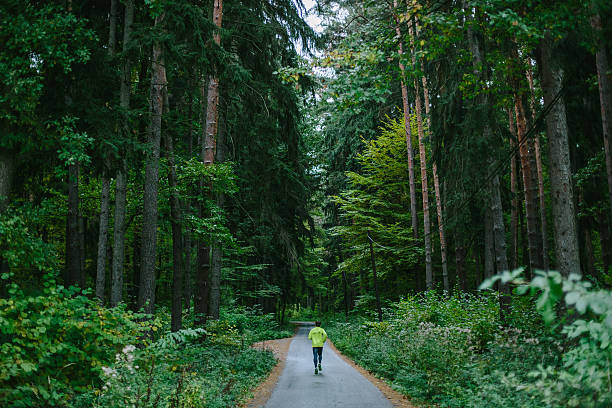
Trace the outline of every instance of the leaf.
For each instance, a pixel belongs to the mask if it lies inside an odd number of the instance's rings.
[[[580,293],[578,292],[573,291],[566,294],[565,301],[568,305],[571,305],[575,303],[579,300],[580,296]]]
[[[612,328],[612,314],[611,314],[607,316],[604,322],[607,327]]]
[[[586,312],[587,306],[587,302],[585,298],[580,298],[576,303],[576,309],[580,314],[584,314]]]

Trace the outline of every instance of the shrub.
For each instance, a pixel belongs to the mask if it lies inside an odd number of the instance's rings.
[[[326,329],[339,349],[367,369],[387,379],[394,388],[416,400],[435,404],[441,407],[536,407],[546,405],[540,396],[517,391],[517,387],[529,381],[528,372],[541,363],[558,366],[559,342],[554,336],[543,336],[543,329],[537,325],[543,320],[536,318],[534,323],[517,320],[523,327],[500,327],[498,298],[496,293],[471,294],[456,293],[449,297],[430,291],[405,298],[385,313],[388,319],[379,323],[356,318],[347,323],[328,323]],[[535,316],[533,302],[517,302],[519,309],[530,312],[526,316]]]
[[[207,341],[202,343],[203,329],[188,329],[173,333],[169,333],[142,350],[128,345],[117,355],[113,364],[103,368],[104,386],[79,398],[79,407],[111,407],[128,406],[168,408],[175,407],[234,407],[258,381],[271,370],[276,363],[272,353],[248,348],[241,349],[236,346]]]
[[[7,299],[0,299],[0,406],[18,407],[64,406],[77,394],[87,390],[98,384],[101,367],[109,363],[116,352],[138,333],[139,327],[134,321],[133,316],[123,309],[105,309],[82,295],[77,295],[76,290],[50,287],[43,294],[32,296],[20,294]]]
[[[270,339],[282,338],[291,336],[293,332],[287,328],[281,327],[275,319],[273,314],[263,314],[258,308],[249,308],[242,306],[231,305],[233,306],[222,308],[219,321],[215,322],[209,322],[208,330],[215,333],[218,336],[234,336],[233,342],[238,342],[243,346],[247,346],[255,342]]]
[[[533,395],[541,395],[547,405],[575,407],[606,407],[612,405],[612,381],[610,377],[612,350],[610,343],[612,336],[612,293],[607,290],[595,290],[590,282],[582,281],[580,275],[572,274],[566,278],[556,271],[545,272],[536,270],[536,277],[530,282],[525,282],[519,279],[522,270],[511,271],[483,283],[483,287],[489,287],[497,280],[523,285],[517,290],[521,293],[537,294],[537,307],[546,323],[550,325],[562,318],[569,322],[560,331],[566,338],[565,348],[559,348],[562,353],[562,365],[553,365],[539,364],[530,372],[531,382],[519,385],[518,388],[526,390]],[[557,304],[564,302],[560,317],[557,312]]]

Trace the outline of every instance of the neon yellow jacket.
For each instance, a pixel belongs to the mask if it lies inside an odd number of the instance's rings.
[[[315,327],[309,331],[308,340],[312,340],[312,347],[323,347],[324,344],[327,338],[327,334],[326,334],[325,330],[320,327]]]

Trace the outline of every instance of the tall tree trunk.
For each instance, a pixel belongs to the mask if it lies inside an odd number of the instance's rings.
[[[218,319],[221,299],[221,286],[223,250],[220,242],[215,242],[211,252],[211,285],[210,314],[213,319]],[[224,136],[223,127],[219,126],[217,131],[216,156],[217,163],[222,163],[225,159],[225,149],[223,137]],[[217,206],[221,209],[223,209],[225,201],[225,196],[222,191],[217,194],[216,200]],[[286,306],[286,301],[282,305]]]
[[[441,260],[442,266],[443,286],[445,291],[449,291],[447,256],[447,248],[443,218],[440,184],[438,175],[437,164],[436,160],[432,160],[432,165],[436,203],[438,226],[440,240]],[[422,76],[422,80],[424,97],[425,109],[427,118],[428,130],[431,128],[430,103],[426,76]]]
[[[194,290],[194,312],[196,316],[196,321],[201,325],[205,324],[208,313],[209,303],[210,248],[206,242],[201,239],[197,243],[197,255],[196,272]],[[207,123],[208,103],[201,114],[202,122],[202,133],[199,139],[201,151],[200,152],[200,158],[205,164],[205,155],[206,139]],[[202,79],[201,84],[201,94],[202,100],[208,100],[207,94],[208,90],[207,81]],[[205,207],[202,204],[198,209],[198,217],[206,217]],[[200,187],[202,191],[205,188],[203,180]]]
[[[68,173],[68,202],[66,246],[66,265],[65,286],[70,286],[77,285],[84,289],[82,276],[83,272],[81,266],[81,261],[79,239],[79,163],[69,164]]]
[[[610,239],[609,226],[607,214],[602,211],[599,213],[597,222],[602,258],[603,273],[607,274],[611,263],[610,256]]]
[[[527,266],[529,263],[529,259],[527,241],[527,232],[525,224],[525,217],[522,204],[518,209],[519,211],[519,222],[520,232],[521,262],[522,266]],[[521,187],[518,191],[522,191]]]
[[[610,204],[612,209],[612,152],[610,148],[610,138],[612,138],[612,80],[607,55],[605,39],[603,33],[601,19],[595,3],[591,3],[593,14],[591,18],[591,25],[595,35],[596,41],[596,63],[600,100],[603,134],[604,147],[606,160],[606,166],[608,185]]]
[[[542,255],[543,267],[546,272],[550,269],[548,238],[548,228],[546,214],[546,209],[544,183],[543,168],[541,154],[540,136],[537,133],[534,138],[534,144],[537,175],[540,216],[540,221],[542,240]],[[530,108],[532,115],[532,123],[535,124],[536,116],[535,89],[531,67],[531,63],[529,63],[529,67],[526,71],[526,75],[530,89],[530,93],[529,97],[530,103]]]
[[[517,128],[520,161],[521,165],[525,202],[525,209],[527,225],[527,238],[529,254],[529,270],[532,274],[535,269],[542,267],[541,254],[539,248],[541,240],[538,231],[537,200],[537,186],[534,185],[532,175],[535,171],[532,167],[531,157],[533,153],[533,145],[532,140],[527,138],[526,133],[526,119],[521,96],[515,93],[515,113]]]
[[[485,208],[484,238],[484,278],[486,279],[492,277],[494,273],[494,237],[493,226],[492,213],[490,208]]]
[[[106,281],[106,262],[108,238],[109,209],[110,205],[110,179],[107,172],[108,170],[105,160],[105,167],[102,173],[101,182],[101,194],[98,241],[96,273],[96,283],[95,290],[96,296],[102,303],[104,302]],[[111,0],[110,9],[108,52],[111,60],[115,57],[117,22],[117,0]]]
[[[580,273],[579,252],[575,214],[569,146],[567,121],[564,101],[561,94],[563,77],[563,71],[553,52],[553,44],[548,33],[541,43],[541,56],[542,86],[544,93],[544,102],[552,108],[546,118],[549,153],[549,168],[555,237],[555,250],[558,270],[566,277],[571,273]]]
[[[190,311],[192,294],[192,246],[191,231],[188,225],[184,233],[184,254],[185,258],[184,265],[185,266],[184,273],[184,298],[186,305],[186,309]],[[191,97],[189,99],[188,120],[189,122],[187,134],[188,157],[191,158],[193,155],[193,101]],[[184,205],[185,211],[190,212],[191,210],[191,200],[186,200]]]
[[[415,77],[414,81],[415,97],[415,104],[417,123],[417,129],[419,148],[420,167],[422,187],[422,196],[424,227],[425,258],[426,274],[426,289],[433,289],[432,259],[431,255],[432,251],[431,244],[431,229],[429,211],[429,203],[428,182],[426,153],[424,141],[424,135],[422,115],[422,106],[420,94],[420,87],[419,82]],[[414,69],[418,68],[414,46],[415,30],[411,24],[409,27],[409,33],[412,50],[412,60]]]
[[[580,251],[583,257],[581,263],[583,267],[585,274],[594,278],[597,279],[595,269],[594,250],[592,240],[590,224],[589,220],[585,218],[578,222],[579,233],[584,237],[584,244]],[[578,197],[580,206],[584,204],[584,199],[582,191],[580,191]]]
[[[104,301],[106,280],[105,280],[108,233],[110,197],[110,180],[107,175],[102,175],[102,182],[100,208],[100,222],[98,240],[97,256],[96,279],[96,297],[102,302]]]
[[[505,236],[505,231],[498,175],[489,173],[497,166],[491,157],[487,163],[488,167],[487,176],[489,180],[489,202],[493,226],[494,241],[494,245],[496,256],[496,264],[498,273],[508,270]],[[474,70],[474,74],[485,83],[487,82],[487,68],[482,57],[479,41],[468,25],[467,34],[471,52],[473,56],[472,62]],[[508,285],[500,285],[500,314],[503,321],[509,310],[510,297]],[[489,122],[490,121],[488,110],[484,118],[483,137],[493,145],[495,142]],[[488,98],[488,93],[485,92],[479,95],[479,104],[489,110],[490,106]],[[467,20],[472,20],[471,8],[468,10],[464,3],[464,8],[467,14]]]
[[[461,290],[465,291],[467,288],[467,280],[465,267],[465,263],[466,253],[464,243],[464,238],[462,235],[462,231],[458,231],[455,237],[455,248],[456,270],[456,284],[458,280]]]
[[[370,231],[368,231],[367,236],[369,243],[371,259],[371,265],[373,274],[373,278],[375,293],[376,305],[377,309],[378,321],[382,323],[382,311],[381,307],[379,290],[377,272],[376,268],[375,257],[373,247],[373,241],[370,235]]]
[[[401,33],[399,16],[395,13],[395,9],[398,7],[397,0],[393,0],[393,14],[395,21],[395,28],[399,43],[398,46],[399,65],[401,78],[401,88],[403,107],[403,113],[407,147],[409,182],[411,217],[411,222],[414,238],[418,238],[418,222],[416,204],[416,188],[414,172],[414,163],[412,141],[412,132],[410,122],[410,115],[408,99],[408,92],[407,88],[405,67],[402,61],[404,53],[402,37]]]
[[[111,293],[111,306],[116,306],[122,301],[124,274],[125,244],[125,219],[127,204],[127,188],[128,178],[125,151],[120,158],[120,166],[116,178],[115,206],[113,240],[112,280]],[[120,128],[121,133],[120,137],[128,137],[129,133],[129,123],[127,115],[130,105],[131,71],[131,65],[129,57],[125,55],[122,67],[120,90],[121,125]],[[131,39],[131,32],[134,16],[134,0],[125,0],[124,21],[124,27],[122,47],[124,54],[127,52],[128,44]]]
[[[86,270],[85,239],[86,233],[85,229],[86,225],[85,222],[85,218],[80,212],[79,217],[79,258],[81,274],[81,281],[82,287],[86,287],[86,276],[87,278]]]
[[[173,256],[173,278],[172,295],[171,318],[171,331],[175,332],[182,328],[183,276],[182,215],[179,198],[172,136],[166,131],[164,136],[168,160],[168,182],[171,191],[170,198],[171,221]],[[169,110],[168,92],[166,88],[164,91],[164,110],[167,114]]]
[[[184,233],[184,279],[184,298],[185,308],[188,312],[191,308],[192,292],[192,255],[193,251],[192,245],[191,232],[188,228]]]
[[[15,168],[14,154],[9,151],[5,150],[4,148],[0,148],[0,211],[3,211],[7,206],[9,202],[8,199],[11,190],[13,177]]]
[[[196,321],[201,325],[205,324],[208,312],[209,300],[209,284],[210,252],[210,248],[204,241],[199,241],[197,247],[197,260],[195,281],[194,290],[194,312],[196,315]],[[200,217],[204,217],[204,213],[201,209],[199,212]]]
[[[215,159],[217,139],[219,127],[218,125],[219,113],[219,80],[218,75],[215,71],[209,78],[208,83],[206,123],[202,156],[205,165],[210,165],[214,164]],[[219,319],[220,295],[221,265],[221,259],[222,253],[219,243],[213,243],[210,257],[210,293],[208,314],[214,319]],[[223,4],[222,0],[214,0],[213,9],[213,23],[217,28],[213,37],[214,42],[219,46],[220,44],[220,29],[222,25],[223,9]]]
[[[113,59],[115,52],[116,41],[117,29],[117,9],[118,4],[117,0],[110,0],[109,26],[109,39],[108,43],[109,47],[109,56]]]
[[[501,273],[508,270],[508,265],[506,252],[505,229],[503,221],[503,210],[501,200],[499,181],[499,177],[495,175],[492,180],[491,187],[491,208],[493,224],[494,243],[496,260],[497,273]],[[510,289],[508,284],[500,284],[499,288],[500,294],[500,315],[503,322],[509,314],[511,302]]]
[[[143,202],[143,215],[141,261],[141,270],[138,307],[144,309],[145,313],[153,313],[155,301],[155,276],[158,206],[159,168],[160,148],[163,108],[164,104],[163,95],[167,84],[163,50],[161,43],[157,41],[153,43],[152,58],[152,70],[150,94],[150,123],[147,136],[147,146],[148,150],[146,154]],[[163,23],[164,16],[163,12],[155,21],[155,25],[158,29]]]
[[[512,244],[511,248],[512,260],[511,267],[514,271],[518,266],[518,255],[519,251],[518,232],[518,226],[519,202],[517,184],[518,186],[518,174],[516,153],[517,147],[516,130],[514,122],[514,116],[511,110],[508,110],[509,129],[511,134],[510,143],[512,153],[511,158],[511,182],[511,226]]]
[[[133,311],[138,311],[138,295],[140,283],[140,271],[141,263],[140,259],[141,245],[140,246],[141,238],[139,232],[135,227],[134,232],[132,246],[132,270],[131,283],[129,284],[127,292],[128,296],[128,300]]]
[[[125,219],[127,199],[126,201],[127,190],[126,169],[118,170],[116,181],[115,208],[113,252],[112,263],[112,275],[111,298],[110,304],[112,307],[117,306],[122,301],[123,291],[124,269],[125,247],[124,238],[125,240]]]

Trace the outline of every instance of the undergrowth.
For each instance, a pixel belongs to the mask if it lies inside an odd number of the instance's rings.
[[[10,299],[0,299],[0,406],[14,408],[37,407],[112,407],[126,406],[151,407],[234,407],[272,369],[276,362],[271,352],[250,349],[252,343],[260,340],[290,336],[292,332],[279,326],[271,315],[263,314],[257,310],[233,305],[222,309],[220,319],[208,322],[206,328],[190,328],[174,333],[168,332],[169,314],[161,307],[155,316],[138,315],[121,308],[105,308],[75,290],[50,285],[43,293],[28,296],[16,288]]]
[[[606,291],[589,291],[589,285],[574,278],[563,280],[557,273],[543,274],[527,286],[533,289],[531,296],[513,296],[512,309],[503,326],[500,321],[497,293],[485,292],[475,295],[458,292],[449,297],[432,292],[411,296],[386,309],[384,322],[375,322],[374,315],[354,316],[346,322],[328,320],[325,327],[337,348],[365,368],[384,378],[396,389],[416,401],[443,407],[535,407],[549,406],[600,407],[610,406],[612,396],[609,377],[611,354],[607,338],[612,328],[612,296]],[[562,299],[567,302],[562,314],[553,319],[549,314],[556,309],[554,303]],[[566,326],[552,322],[566,319]],[[587,300],[575,308],[579,298]]]

